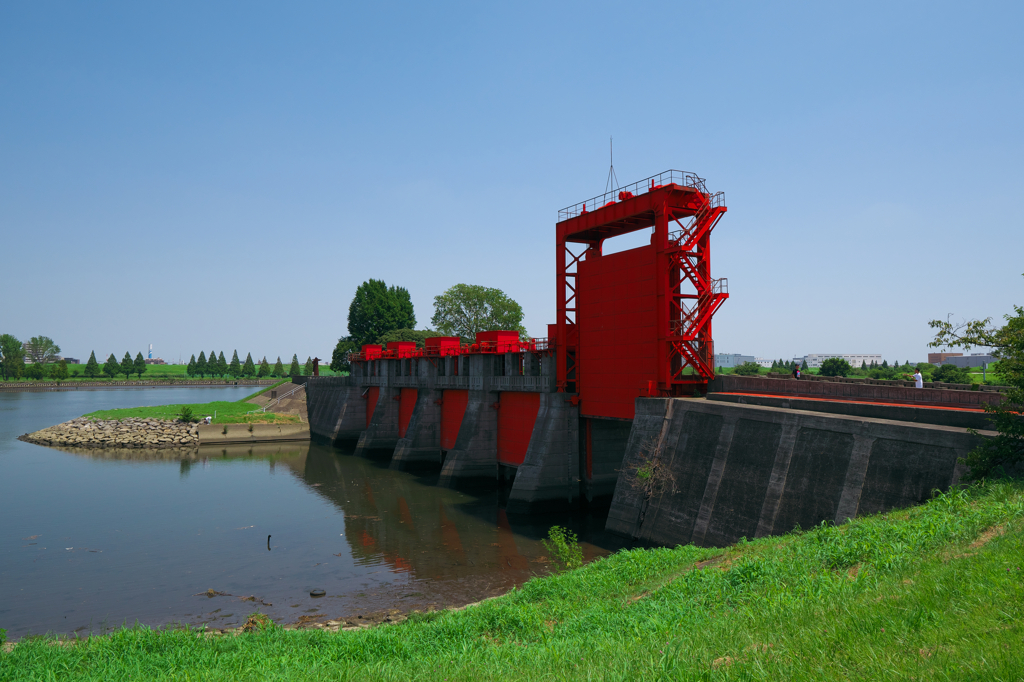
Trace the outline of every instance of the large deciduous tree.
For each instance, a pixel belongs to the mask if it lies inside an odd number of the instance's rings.
[[[4,334],[0,336],[0,355],[2,355],[2,360],[0,360],[0,371],[5,381],[20,378],[24,372],[24,351],[22,342],[14,336],[10,334]]]
[[[526,336],[526,331],[522,324],[523,314],[521,306],[499,289],[485,287],[477,285],[457,284],[434,299],[434,314],[430,323],[442,334],[448,336],[457,336],[470,340],[474,339],[477,332],[493,330],[518,330],[521,336]]]
[[[43,336],[34,336],[27,343],[27,352],[30,359],[35,363],[44,365],[55,362],[57,356],[61,351],[60,347],[56,344],[49,337]]]
[[[1024,462],[1024,419],[1020,416],[1024,411],[1024,306],[1014,306],[1014,315],[1004,314],[1006,324],[994,327],[991,318],[967,321],[956,324],[941,320],[933,320],[928,324],[937,331],[931,347],[958,347],[968,351],[976,347],[988,347],[998,362],[999,377],[1002,383],[1010,387],[998,405],[984,403],[983,407],[991,416],[997,435],[983,438],[982,444],[968,454],[964,461],[970,468],[967,478],[975,480],[1020,468]]]
[[[415,328],[416,322],[413,307],[408,290],[402,287],[388,287],[384,281],[371,279],[358,286],[350,306],[348,317],[348,326],[349,336],[358,346],[373,343],[384,333],[394,329]]]
[[[348,359],[349,353],[353,352],[358,350],[358,346],[351,338],[346,336],[339,339],[333,352],[330,364],[330,369],[336,372],[348,372],[350,369],[350,364]]]
[[[821,363],[819,374],[823,376],[840,376],[845,377],[852,372],[852,368],[848,361],[843,358],[828,358]]]

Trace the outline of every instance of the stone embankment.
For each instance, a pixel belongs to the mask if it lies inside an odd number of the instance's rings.
[[[41,445],[93,448],[171,448],[194,447],[200,442],[198,425],[166,420],[129,418],[122,420],[96,420],[85,418],[79,418],[19,437],[20,440]]]

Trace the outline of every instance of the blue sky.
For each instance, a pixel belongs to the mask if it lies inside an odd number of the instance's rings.
[[[214,349],[271,357],[331,356],[356,285],[372,276],[410,289],[421,329],[429,324],[434,296],[460,281],[500,288],[524,305],[527,329],[539,336],[554,319],[554,227],[558,209],[603,192],[608,166],[608,136],[615,136],[615,171],[623,184],[672,168],[696,172],[727,196],[729,211],[712,236],[713,275],[728,277],[732,297],[715,317],[716,350],[774,357],[818,352],[881,353],[889,360],[924,359],[931,318],[999,316],[1024,301],[1022,178],[1023,5],[1012,3],[780,3],[429,3],[0,3],[0,253],[5,285],[0,301],[0,333],[52,336],[73,357],[143,351],[150,342],[165,360]]]

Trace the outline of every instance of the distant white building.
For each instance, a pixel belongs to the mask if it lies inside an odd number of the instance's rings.
[[[757,360],[754,356],[750,356],[738,354],[715,354],[715,366],[729,368],[739,366],[746,362],[754,362]]]
[[[753,361],[762,367],[771,368],[773,363],[774,363],[778,360],[769,358],[769,359],[758,357]]]
[[[880,365],[883,357],[879,354],[809,354],[799,358],[794,358],[794,362],[799,363],[806,362],[808,369],[819,368],[825,360],[832,358],[840,358],[846,360],[853,368],[859,368],[864,364],[870,366],[873,362]]]

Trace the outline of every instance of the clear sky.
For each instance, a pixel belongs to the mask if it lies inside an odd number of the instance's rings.
[[[559,209],[604,191],[610,134],[615,138],[615,170],[623,184],[672,168],[696,172],[727,197],[729,211],[713,234],[713,276],[728,277],[732,297],[715,317],[716,350],[771,357],[820,352],[880,353],[889,360],[924,360],[931,318],[1000,316],[1024,301],[1022,3],[465,3],[25,3],[0,1],[0,332],[50,336],[75,358],[147,349],[169,360],[212,349],[261,357],[330,356],[357,284],[372,277],[410,289],[420,328],[429,325],[434,295],[459,282],[501,288],[525,307],[527,330],[542,336],[554,316],[554,227]]]

